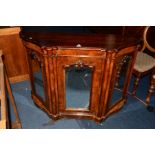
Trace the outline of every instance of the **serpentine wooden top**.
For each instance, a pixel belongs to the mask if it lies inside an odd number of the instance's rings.
[[[133,46],[139,44],[141,40],[141,38],[121,36],[122,35],[106,34],[93,34],[87,33],[89,34],[83,33],[49,33],[29,32],[21,32],[20,35],[23,40],[34,43],[39,46],[42,47],[44,46],[49,47],[61,46],[78,47],[97,47],[107,49],[109,50],[114,49],[121,49],[125,47]]]

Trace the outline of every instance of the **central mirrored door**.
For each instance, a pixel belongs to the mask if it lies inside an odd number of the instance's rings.
[[[103,59],[90,57],[86,58],[72,57],[74,58],[68,57],[58,57],[57,60],[57,66],[58,86],[58,95],[59,105],[60,111],[65,112],[76,112],[76,111],[95,113],[97,112],[100,94],[101,86],[100,87],[101,77],[101,68]]]

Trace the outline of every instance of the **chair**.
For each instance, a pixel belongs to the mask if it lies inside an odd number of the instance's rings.
[[[153,92],[155,85],[155,58],[147,53],[146,54],[145,49],[147,49],[153,54],[154,51],[155,53],[155,48],[152,47],[155,46],[152,41],[153,41],[152,38],[155,37],[152,32],[155,32],[153,28],[148,26],[148,27],[145,28],[143,34],[143,46],[140,52],[138,52],[138,53],[134,67],[133,72],[133,73],[136,77],[135,81],[134,82],[133,90],[132,91],[132,95],[134,96],[136,95],[136,91],[141,77],[142,78],[145,75],[149,73],[150,73],[152,78],[151,79],[151,84],[149,89],[148,92],[146,99],[146,103],[149,104],[150,102],[150,98],[153,93]]]

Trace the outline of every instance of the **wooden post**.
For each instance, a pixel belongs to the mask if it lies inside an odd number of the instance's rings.
[[[14,97],[12,93],[12,91],[10,85],[10,84],[6,71],[1,57],[3,53],[2,52],[1,50],[0,52],[0,63],[2,79],[1,80],[1,84],[3,88],[2,87],[3,93],[3,95],[1,92],[1,103],[5,104],[6,105],[1,106],[3,107],[2,110],[2,116],[5,118],[2,118],[2,122],[3,126],[5,124],[7,124],[3,121],[7,120],[6,104],[6,99],[5,87],[5,83],[6,83],[6,87],[10,97],[11,102],[14,112],[16,120],[14,124],[13,122],[11,125],[11,128],[22,128],[21,122],[19,116],[17,109],[17,108]]]
[[[0,125],[0,129],[6,129],[7,127],[7,119],[6,104],[6,99],[5,86],[4,71],[4,66],[1,58],[2,54],[2,51],[0,51],[0,105],[1,103],[0,108],[1,108],[0,111],[1,116]]]

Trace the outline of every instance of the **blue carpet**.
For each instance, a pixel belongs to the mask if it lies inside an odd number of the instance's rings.
[[[118,112],[112,115],[100,124],[90,120],[68,119],[61,119],[57,121],[54,121],[47,116],[45,112],[44,112],[34,105],[33,101],[32,101],[30,92],[31,92],[30,88],[30,84],[28,80],[23,82],[17,83],[16,84],[12,84],[12,88],[21,120],[23,129],[154,129],[155,127],[155,113],[153,112],[149,112],[143,104],[136,99],[129,95],[128,94],[128,98],[127,102],[123,108]],[[139,87],[137,91],[137,96],[143,100],[145,100],[147,90],[149,85],[148,80],[149,77],[145,76],[140,82]],[[151,105],[155,107],[155,97],[153,96],[152,95],[151,101]],[[134,76],[131,81],[130,87],[129,90],[130,91],[133,85]],[[14,120],[14,115],[11,107],[11,119]]]

